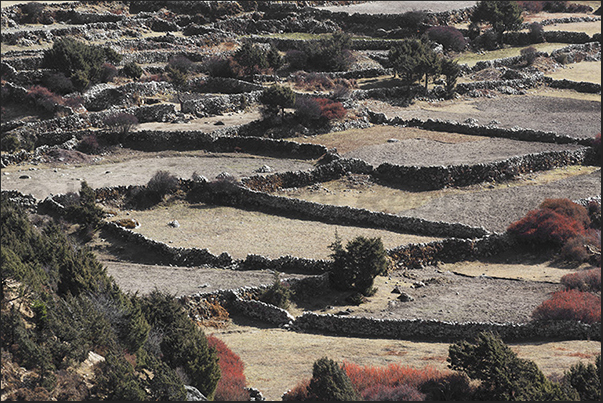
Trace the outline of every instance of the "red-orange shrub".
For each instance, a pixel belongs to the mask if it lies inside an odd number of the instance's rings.
[[[36,85],[29,89],[26,97],[33,105],[41,108],[48,112],[53,112],[56,105],[62,103],[62,97],[52,92],[45,87]]]
[[[551,298],[545,301],[533,311],[532,318],[536,320],[577,320],[586,323],[593,323],[601,321],[601,298],[593,294],[572,289],[572,290],[559,291],[553,294]]]
[[[219,360],[218,362],[221,370],[221,377],[215,390],[214,400],[219,401],[245,401],[249,400],[249,392],[245,390],[246,384],[246,379],[244,373],[244,364],[238,355],[231,351],[223,341],[210,334],[207,338],[208,345],[216,350]]]
[[[311,400],[310,394],[309,394],[308,390],[310,383],[310,379],[304,379],[291,389],[285,393],[282,397],[282,401],[304,401]]]
[[[342,363],[342,369],[346,372],[355,388],[362,394],[366,390],[372,387],[380,385],[390,387],[396,387],[402,385],[406,385],[417,388],[422,384],[430,380],[442,377],[444,374],[440,371],[432,367],[426,367],[422,369],[418,369],[398,364],[391,364],[381,367],[361,366],[345,361]]]
[[[316,101],[319,105],[321,112],[321,116],[329,120],[338,119],[344,118],[347,112],[340,102],[333,101],[329,99],[325,98],[317,98]]]
[[[563,285],[568,289],[575,289],[581,291],[593,291],[591,292],[601,291],[601,267],[583,270],[565,275],[560,280]]]
[[[551,209],[545,208],[546,209],[532,210],[525,217],[511,224],[508,228],[508,232],[526,241],[538,243],[553,243],[558,245],[562,245],[570,238],[585,234],[585,228],[580,222],[559,213]]]
[[[542,209],[550,209],[556,212],[579,222],[587,229],[590,225],[590,220],[588,210],[583,206],[573,202],[566,198],[559,198],[555,199],[545,199],[539,207]]]

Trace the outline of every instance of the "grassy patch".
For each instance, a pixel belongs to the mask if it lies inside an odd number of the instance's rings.
[[[315,221],[309,221],[286,218],[254,211],[249,211],[228,207],[215,206],[204,204],[190,204],[182,202],[176,202],[169,205],[162,205],[146,211],[131,211],[127,217],[125,212],[121,212],[110,220],[115,221],[126,217],[135,219],[142,225],[134,230],[152,239],[163,242],[175,247],[188,247],[206,248],[215,255],[226,251],[236,258],[244,258],[249,254],[258,254],[273,258],[288,255],[319,259],[329,258],[331,251],[328,247],[335,239],[336,231],[344,243],[359,235],[370,237],[381,237],[385,247],[390,248],[409,243],[429,242],[440,238],[416,236],[368,228],[327,224]],[[176,229],[167,225],[171,220],[177,220],[181,226]]]
[[[548,87],[542,87],[535,89],[530,89],[526,91],[528,95],[546,96],[550,97],[565,98],[590,101],[601,102],[601,95],[599,94],[577,92],[577,91],[566,89],[552,89]]]
[[[545,73],[545,75],[558,80],[565,79],[575,81],[591,82],[601,84],[601,61],[596,61],[592,62],[584,62],[569,64],[565,66],[565,68],[550,72]],[[600,95],[598,95],[598,96],[600,100]]]

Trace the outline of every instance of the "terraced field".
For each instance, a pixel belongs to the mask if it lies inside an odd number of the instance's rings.
[[[521,155],[526,160],[555,150],[578,155],[601,130],[601,93],[551,87],[542,77],[601,85],[600,42],[593,41],[587,51],[568,48],[569,43],[532,44],[540,51],[580,52],[575,63],[562,65],[550,57],[541,57],[533,66],[511,65],[478,70],[473,67],[480,61],[518,56],[523,47],[504,46],[496,51],[447,54],[465,65],[459,84],[500,81],[504,75],[524,77],[445,99],[436,95],[432,82],[428,93],[404,103],[384,90],[401,91],[402,85],[380,61],[389,48],[383,38],[396,32],[357,25],[352,37],[374,41],[375,50],[350,50],[355,59],[349,78],[353,91],[343,98],[347,116],[317,128],[307,122],[286,123],[295,116],[292,108],[270,117],[248,85],[266,88],[277,82],[301,95],[334,97],[334,88],[312,90],[296,84],[293,65],[238,80],[212,77],[206,63],[216,56],[229,57],[247,40],[307,40],[328,37],[334,25],[346,27],[339,16],[274,20],[283,10],[247,11],[201,22],[165,9],[138,15],[119,2],[119,13],[106,8],[112,3],[46,2],[50,10],[77,9],[83,21],[95,21],[94,13],[117,22],[91,22],[55,21],[50,24],[9,23],[9,14],[3,14],[2,62],[14,67],[14,73],[3,75],[3,92],[30,90],[30,83],[42,85],[39,61],[45,49],[51,49],[57,29],[83,30],[73,35],[89,44],[109,45],[145,70],[141,79],[120,76],[83,94],[92,99],[103,89],[116,98],[114,107],[95,112],[135,111],[142,121],[129,132],[134,136],[150,132],[172,140],[162,142],[150,136],[128,148],[119,143],[86,154],[82,146],[90,131],[103,134],[108,128],[100,120],[86,121],[87,109],[50,116],[25,103],[3,102],[2,129],[3,146],[11,136],[38,146],[36,153],[2,151],[2,191],[17,191],[39,200],[80,190],[83,180],[94,189],[134,185],[144,187],[159,170],[186,181],[201,174],[213,185],[227,182],[244,188],[242,178],[280,174],[308,178],[320,169],[333,175],[298,186],[278,186],[261,196],[313,202],[316,209],[342,206],[418,219],[430,225],[458,224],[495,235],[504,233],[509,225],[540,205],[545,198],[601,199],[601,163],[557,161],[545,170],[528,171],[509,179],[424,191],[399,189],[364,172],[338,171],[337,160],[359,159],[375,168],[384,163],[400,167],[453,167],[505,161]],[[564,263],[554,255],[512,250],[477,259],[424,265],[423,269],[410,269],[402,264],[374,281],[379,290],[361,305],[350,305],[345,292],[335,291],[290,305],[289,313],[296,317],[309,311],[321,314],[344,312],[359,317],[386,319],[418,319],[457,322],[528,323],[535,308],[561,287],[562,276],[591,266]],[[419,246],[456,237],[453,233],[437,236],[399,232],[347,222],[337,223],[266,210],[246,200],[222,198],[215,204],[188,200],[182,187],[147,209],[126,208],[124,195],[100,205],[108,214],[105,220],[135,219],[139,225],[131,231],[172,248],[196,248],[242,260],[251,254],[273,259],[288,256],[305,259],[329,259],[336,236],[344,242],[358,236],[379,237],[387,250],[407,245]],[[248,385],[259,389],[268,400],[279,400],[285,391],[311,376],[312,362],[328,353],[330,358],[366,365],[400,364],[445,369],[449,343],[352,337],[291,331],[233,312],[224,328],[202,327],[205,333],[219,336],[244,362]],[[278,274],[272,270],[237,270],[205,264],[186,268],[167,262],[159,249],[125,241],[105,228],[79,241],[93,251],[122,290],[145,295],[156,288],[177,296],[273,284],[276,274],[282,279],[313,277],[285,267]],[[547,376],[559,377],[574,363],[600,353],[600,340],[550,341],[510,343],[520,357],[534,360]],[[375,2],[322,6],[318,9],[370,16],[428,9],[435,13],[473,6],[477,2]],[[454,121],[484,128],[474,135],[381,123],[375,117],[382,112],[388,118]],[[179,87],[169,75],[168,60],[175,55],[188,55],[194,68],[187,77],[188,88]],[[487,127],[556,133],[563,141],[540,141],[535,134],[528,142],[514,139],[510,130],[502,137],[484,136]],[[545,30],[584,32],[591,37],[600,32],[600,21],[545,24]],[[142,85],[157,80],[169,88],[161,94],[140,90],[135,99],[115,96],[127,85]],[[597,17],[592,13],[525,14],[528,22],[570,17]],[[415,299],[402,303],[392,291],[396,285]],[[198,82],[216,80],[210,93],[198,89]],[[302,157],[300,152],[313,145],[326,147]],[[210,140],[227,144],[218,152],[210,146]],[[335,79],[331,72],[317,72],[324,81]],[[201,106],[185,105],[187,96],[199,100]],[[19,2],[2,2],[2,13]],[[51,131],[39,127],[44,123],[54,122]],[[466,29],[467,19],[454,26]],[[265,142],[251,151],[258,138]],[[194,144],[184,152],[182,144]],[[279,1],[269,7],[284,7]],[[278,50],[285,57],[287,47]]]

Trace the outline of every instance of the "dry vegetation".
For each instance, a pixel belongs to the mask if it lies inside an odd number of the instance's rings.
[[[279,216],[227,207],[177,202],[168,206],[158,206],[150,210],[138,211],[120,212],[110,220],[117,220],[124,217],[133,218],[141,224],[135,231],[153,239],[170,244],[175,247],[189,247],[206,248],[215,255],[225,252],[230,253],[233,258],[243,259],[249,254],[258,254],[273,258],[288,255],[318,259],[326,259],[332,251],[327,247],[334,241],[336,233],[345,241],[361,235],[368,237],[381,237],[385,247],[390,248],[409,243],[429,242],[439,238],[417,236],[367,228],[328,224],[312,221],[292,219]],[[168,226],[169,221],[177,220],[181,225],[177,228]]]

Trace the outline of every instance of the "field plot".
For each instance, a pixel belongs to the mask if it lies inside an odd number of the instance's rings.
[[[527,212],[538,207],[545,198],[568,198],[572,200],[600,195],[601,189],[601,172],[598,168],[596,171],[583,175],[575,176],[541,185],[503,188],[473,193],[451,195],[447,197],[434,199],[418,208],[401,212],[402,215],[433,220],[440,220],[450,222],[460,222],[472,226],[482,226],[491,231],[504,232],[508,225],[524,216]]]
[[[601,61],[585,62],[577,63],[565,66],[565,68],[546,73],[544,74],[558,80],[564,79],[575,81],[579,81],[592,82],[601,84]]]
[[[491,184],[482,184],[459,188],[448,188],[439,190],[416,192],[402,190],[380,185],[371,181],[367,175],[349,175],[338,180],[326,182],[319,185],[311,185],[304,188],[282,189],[273,193],[277,195],[297,198],[320,203],[355,207],[395,214],[405,215],[411,210],[432,203],[441,198],[463,197],[469,200],[475,197],[479,199],[480,192],[489,192],[502,189],[509,189],[510,195],[506,203],[513,204],[512,195],[533,192],[537,184],[546,187],[548,183],[555,187],[555,182],[565,179],[582,177],[600,169],[595,167],[570,166],[547,171],[527,174],[515,180]],[[583,194],[598,194],[600,187],[594,176],[593,187],[584,189]],[[515,194],[510,190],[516,187],[526,187],[526,189],[517,189]],[[496,225],[495,228],[506,225],[507,221],[503,220],[500,225]],[[449,208],[458,209],[462,207],[453,205]],[[532,203],[527,208],[533,208],[538,207]],[[484,223],[490,222],[486,218]]]
[[[430,366],[442,370],[447,369],[447,361],[449,343],[434,343],[372,338],[367,343],[367,339],[350,337],[291,332],[283,329],[269,328],[242,318],[235,318],[235,323],[225,329],[205,328],[207,334],[213,334],[225,342],[245,363],[245,374],[250,384],[260,389],[267,400],[279,401],[282,394],[304,379],[312,378],[311,363],[324,356],[326,351],[330,357],[338,362],[345,360],[361,365],[384,366],[393,363],[419,368]],[[522,358],[533,360],[545,375],[560,375],[572,365],[587,357],[592,360],[595,354],[600,353],[601,344],[597,341],[573,341],[525,343],[510,343],[509,346]],[[275,363],[287,363],[276,368]]]
[[[19,166],[13,165],[3,170],[2,188],[9,190],[14,189],[41,199],[51,194],[57,194],[80,191],[80,181],[85,181],[94,188],[112,186],[145,185],[157,171],[163,170],[183,179],[190,179],[194,171],[210,180],[222,172],[227,172],[237,178],[256,174],[256,170],[267,164],[273,172],[310,169],[314,166],[310,162],[291,159],[280,159],[242,154],[213,154],[202,151],[184,152],[168,151],[170,152],[145,153],[133,152],[129,155],[122,155],[122,161],[105,162],[99,161],[95,164],[66,165],[60,162],[25,169]],[[30,178],[21,179],[24,174]]]
[[[150,210],[121,212],[111,219],[134,218],[141,224],[135,231],[155,240],[167,243],[175,247],[186,247],[207,248],[211,253],[218,255],[223,252],[228,252],[233,258],[243,259],[249,254],[257,254],[272,258],[288,255],[307,258],[326,259],[332,251],[327,247],[335,240],[336,232],[344,242],[360,235],[368,237],[381,237],[385,248],[392,248],[409,243],[429,242],[440,238],[418,236],[373,229],[348,226],[327,224],[314,221],[298,220],[252,211],[202,204],[175,203],[169,206],[159,206]],[[177,220],[181,227],[175,228],[168,226],[169,221]]]
[[[575,150],[581,147],[576,145],[563,145],[529,142],[497,138],[487,139],[479,141],[451,144],[441,140],[417,138],[404,140],[397,142],[369,146],[344,154],[344,157],[361,159],[374,166],[386,163],[398,165],[421,166],[471,165],[499,161],[518,156],[549,151]]]
[[[596,101],[540,96],[513,96],[499,95],[493,98],[468,99],[436,103],[418,102],[406,108],[398,107],[379,101],[366,101],[367,106],[376,112],[384,112],[389,119],[398,116],[404,119],[410,118],[451,120],[462,122],[469,118],[477,119],[479,124],[485,125],[494,120],[499,121],[498,127],[510,128],[516,126],[537,130],[555,132],[559,134],[580,138],[593,138],[601,129],[601,103]]]

